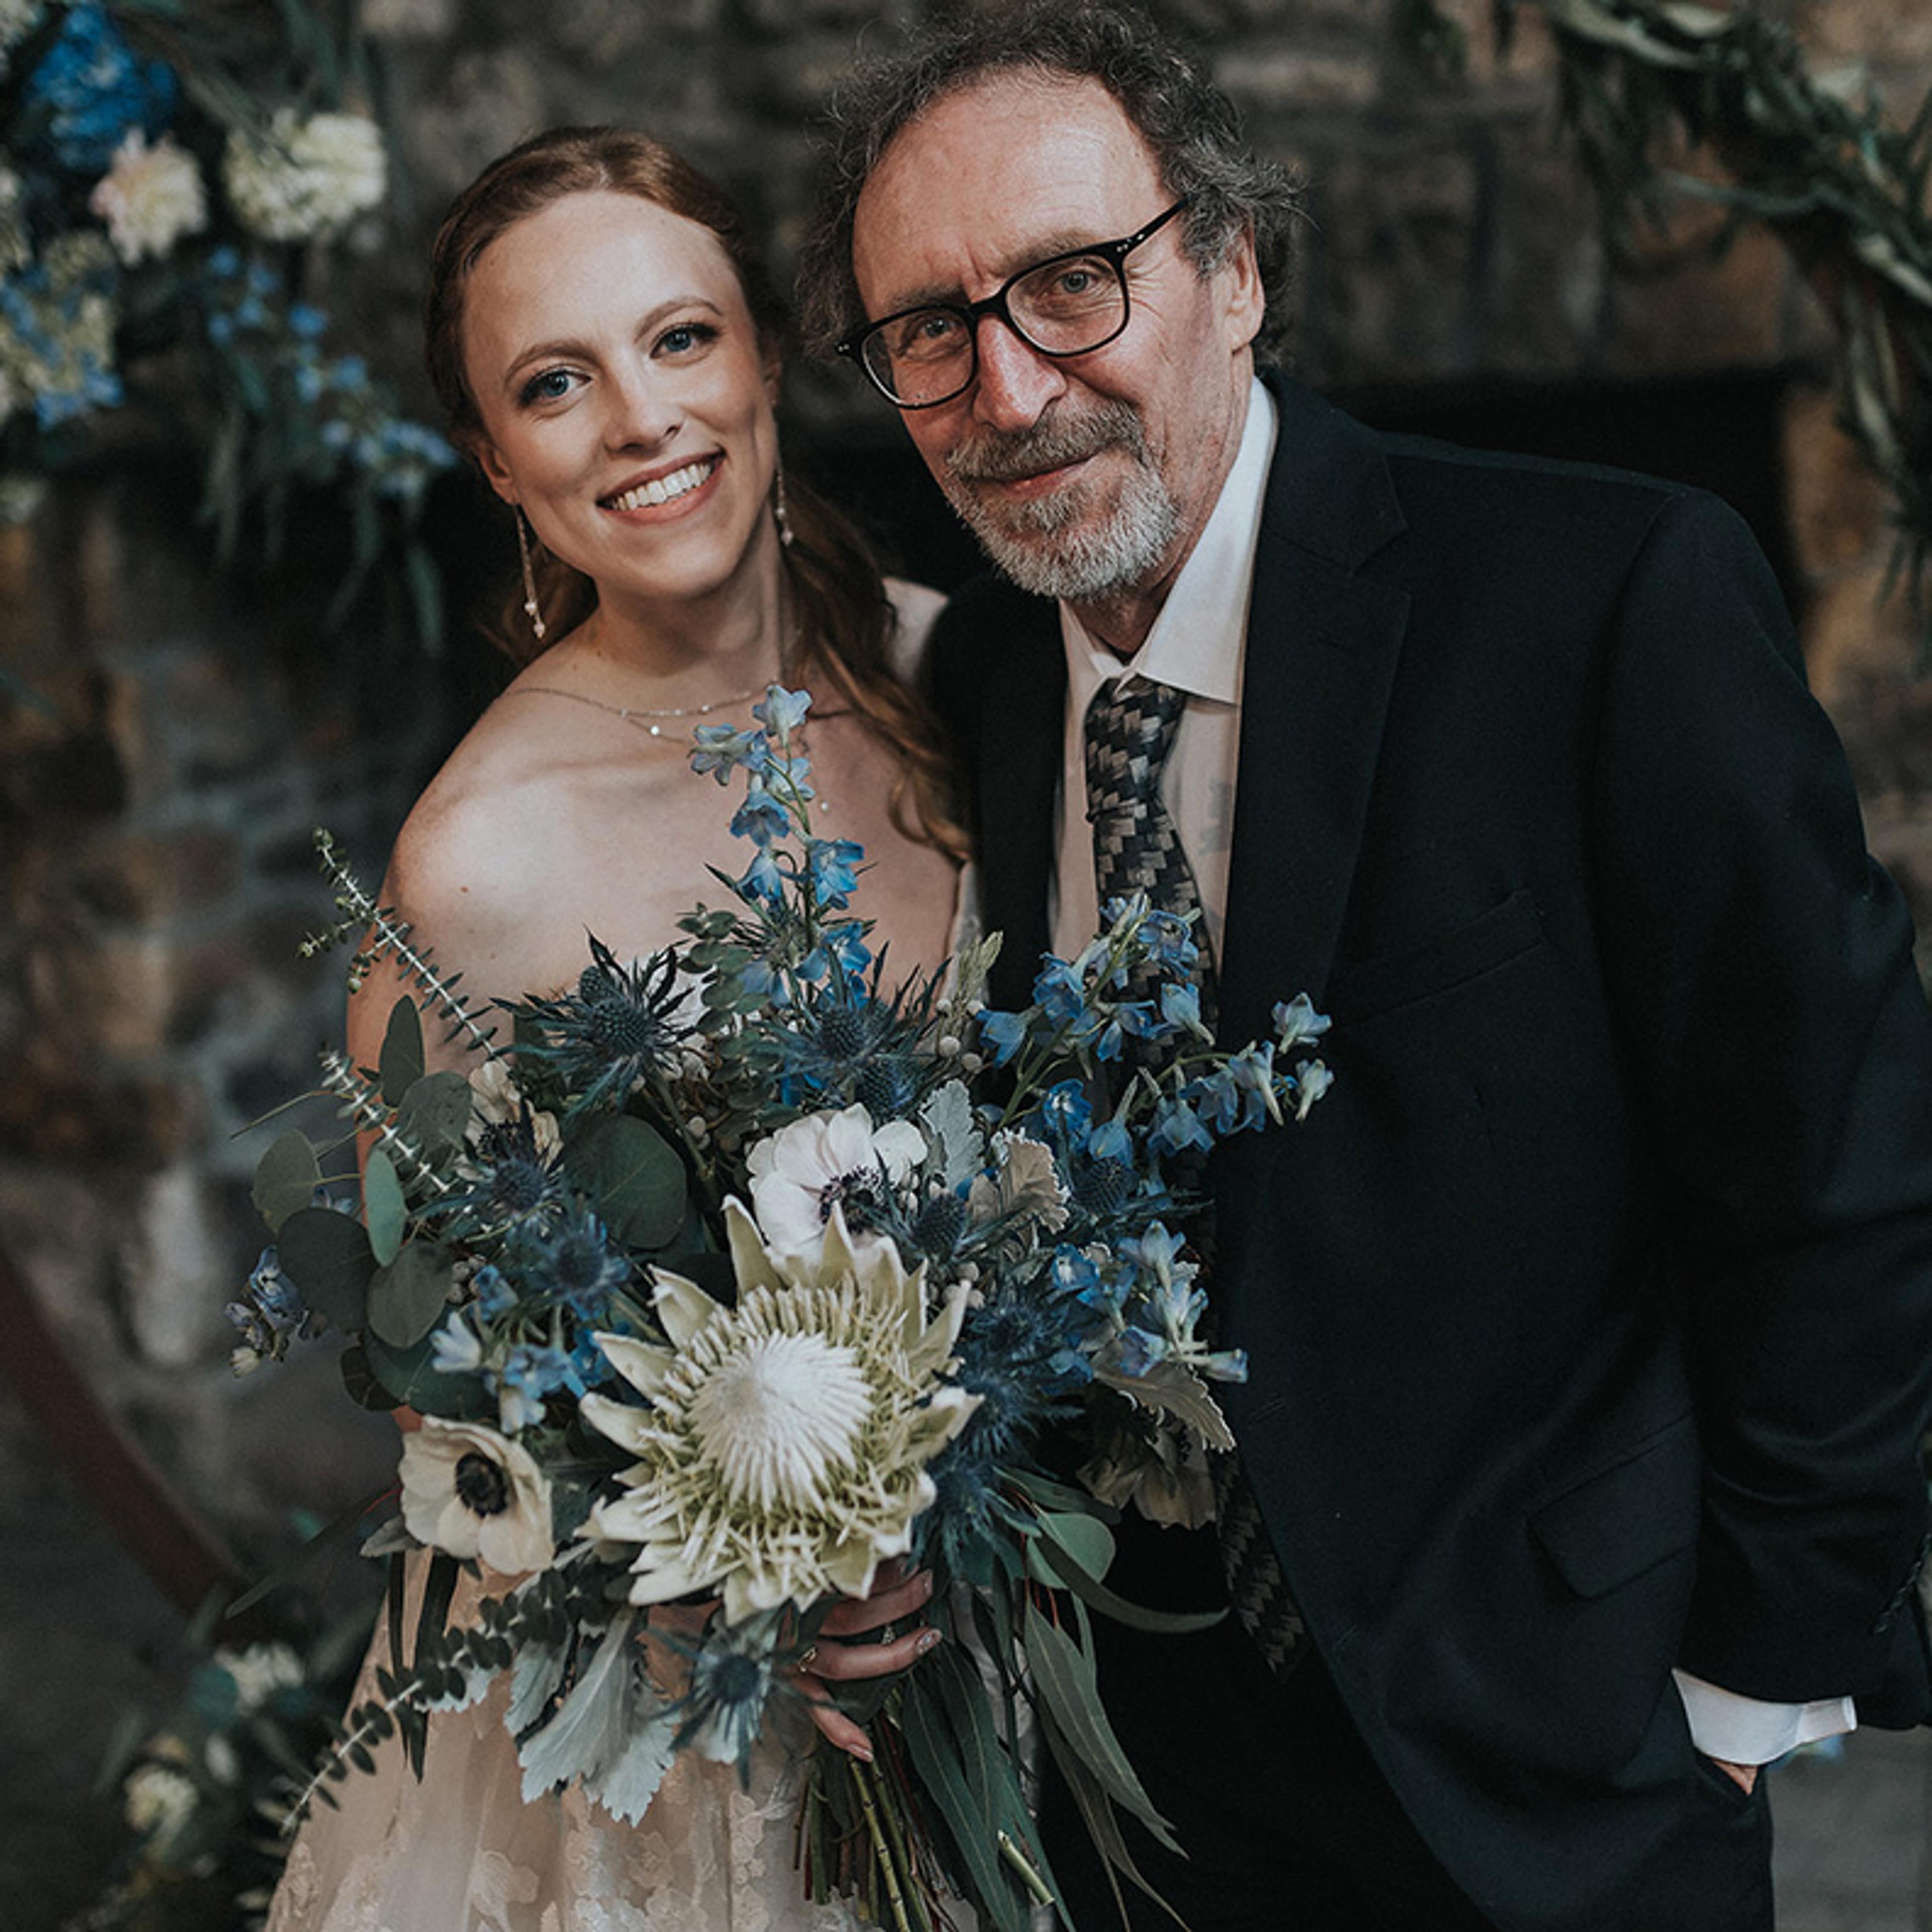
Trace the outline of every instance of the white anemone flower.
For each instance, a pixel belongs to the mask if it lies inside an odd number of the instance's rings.
[[[967,1287],[956,1284],[940,1311],[926,1318],[922,1268],[908,1275],[891,1242],[854,1242],[835,1203],[813,1268],[768,1249],[749,1213],[734,1198],[725,1208],[739,1296],[728,1308],[685,1278],[659,1270],[655,1298],[670,1346],[600,1334],[605,1355],[650,1405],[645,1408],[588,1394],[579,1405],[586,1420],[639,1460],[621,1478],[626,1492],[592,1511],[590,1531],[611,1543],[638,1545],[630,1600],[662,1603],[695,1591],[722,1592],[729,1622],[790,1602],[802,1608],[832,1592],[863,1596],[881,1561],[910,1550],[914,1521],[936,1495],[926,1466],[963,1427],[980,1399],[942,1382],[965,1310]]]
[[[503,1058],[488,1059],[468,1075],[473,1115],[487,1125],[506,1125],[520,1118],[527,1106],[523,1093]],[[561,1132],[554,1113],[530,1108],[530,1115],[536,1151],[546,1160],[555,1154],[561,1145]]]
[[[868,1109],[856,1102],[839,1112],[824,1112],[799,1118],[753,1147],[746,1158],[754,1214],[772,1252],[789,1275],[788,1263],[802,1264],[808,1271],[817,1262],[832,1210],[849,1198],[856,1204],[900,1183],[924,1159],[927,1149],[923,1134],[909,1121],[892,1121],[874,1128]],[[848,1237],[856,1251],[868,1252],[891,1244],[884,1236],[862,1231]]]
[[[532,1457],[519,1445],[484,1426],[428,1417],[406,1439],[400,1464],[403,1518],[407,1529],[418,1540],[460,1558],[476,1558],[498,1572],[513,1575],[546,1569],[554,1558],[550,1484]]]

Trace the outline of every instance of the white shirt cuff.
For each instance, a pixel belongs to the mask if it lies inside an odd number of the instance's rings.
[[[1703,1756],[1741,1765],[1765,1765],[1801,1745],[1856,1730],[1855,1701],[1849,1696],[1823,1699],[1799,1705],[1763,1702],[1726,1690],[1679,1670],[1672,1673],[1683,1702],[1693,1744]]]

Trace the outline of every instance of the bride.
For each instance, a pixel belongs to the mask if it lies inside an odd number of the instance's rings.
[[[519,671],[418,801],[397,843],[383,896],[481,1003],[564,988],[587,962],[586,932],[628,958],[663,946],[716,867],[736,874],[746,862],[716,788],[694,780],[684,758],[695,722],[744,722],[772,681],[809,688],[816,821],[868,853],[866,904],[897,974],[935,964],[946,951],[962,844],[941,803],[941,764],[922,713],[895,674],[914,657],[938,601],[932,592],[885,584],[844,521],[782,474],[776,430],[779,308],[728,201],[682,158],[643,135],[598,128],[542,134],[496,162],[457,200],[434,244],[427,314],[428,360],[456,440],[512,512],[523,557]],[[860,1923],[845,1906],[806,1905],[791,1863],[792,1753],[764,1744],[747,1791],[732,1766],[681,1756],[638,1826],[617,1823],[572,1787],[525,1804],[500,1683],[482,1705],[433,1718],[422,1780],[412,1778],[394,1740],[304,1823],[268,1918],[268,1932],[833,1932]],[[798,1685],[827,1744],[870,1756],[864,1730],[824,1702],[824,1682],[902,1670],[938,1638],[919,1618],[928,1581],[919,1574],[833,1611],[826,1634],[860,1640],[897,1619],[892,1640],[823,1644]],[[398,983],[378,968],[350,1000],[348,1044],[358,1064],[374,1064]]]

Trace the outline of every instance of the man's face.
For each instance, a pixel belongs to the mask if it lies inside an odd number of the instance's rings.
[[[993,316],[979,322],[977,376],[958,398],[904,415],[908,429],[940,486],[1000,566],[1027,588],[1081,605],[1158,601],[1208,518],[1238,446],[1262,296],[1245,238],[1205,280],[1183,250],[1183,220],[1174,220],[1126,258],[1131,316],[1124,334],[1096,350],[1061,359],[1040,354]],[[976,301],[1043,258],[1136,232],[1171,202],[1152,154],[1118,103],[1097,82],[1000,75],[945,98],[893,139],[861,194],[855,214],[853,267],[867,316],[880,318],[924,301]]]

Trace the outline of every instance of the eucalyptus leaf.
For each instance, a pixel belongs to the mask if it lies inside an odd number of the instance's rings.
[[[392,1107],[398,1106],[414,1083],[425,1072],[425,1055],[420,1015],[414,1000],[406,995],[398,998],[392,1009],[379,1060],[380,1084],[383,1100]]]
[[[363,1328],[366,1318],[366,1289],[376,1264],[367,1234],[358,1221],[332,1209],[309,1207],[290,1215],[278,1229],[278,1244],[280,1265],[305,1302],[339,1328],[352,1332]]]
[[[364,1220],[371,1250],[379,1267],[387,1268],[395,1258],[402,1246],[407,1215],[406,1204],[392,1159],[380,1147],[371,1149],[365,1161],[363,1177]]]
[[[1139,1605],[1112,1591],[1061,1546],[1043,1537],[1030,1540],[1028,1546],[1029,1568],[1036,1580],[1071,1590],[1085,1603],[1118,1623],[1144,1631],[1172,1635],[1189,1634],[1212,1628],[1226,1619],[1226,1608],[1190,1612],[1157,1610]]]
[[[924,1792],[943,1818],[970,1877],[979,1904],[1001,1932],[1028,1932],[1032,1902],[1001,1858],[979,1794],[967,1777],[958,1744],[942,1700],[922,1682],[924,1668],[908,1678],[899,1719],[902,1731]]]
[[[1091,1772],[1110,1798],[1134,1814],[1163,1846],[1178,1853],[1180,1850],[1165,1820],[1160,1817],[1114,1735],[1101,1704],[1092,1658],[1064,1630],[1042,1616],[1030,1600],[1024,1612],[1025,1648],[1041,1697],[1070,1747]]]
[[[1112,1532],[1106,1523],[1090,1513],[1064,1513],[1042,1512],[1036,1520],[1041,1536],[1057,1547],[1096,1582],[1105,1578],[1113,1560],[1116,1546]]]
[[[572,1135],[568,1162],[573,1179],[588,1191],[613,1236],[628,1246],[649,1251],[660,1250],[676,1237],[684,1218],[688,1182],[682,1160],[664,1136],[646,1122],[628,1115],[614,1114],[596,1120]]]
[[[472,1094],[467,1080],[460,1073],[446,1070],[422,1076],[411,1084],[398,1106],[395,1128],[400,1136],[430,1160],[462,1144],[472,1112]]]
[[[310,1204],[314,1192],[321,1179],[320,1167],[312,1144],[300,1130],[290,1130],[278,1137],[257,1164],[250,1198],[268,1227],[278,1232],[285,1221]]]
[[[1105,1790],[1062,1736],[1048,1712],[1041,1710],[1039,1719],[1040,1733],[1106,1870],[1106,1876],[1123,1923],[1129,1922],[1117,1874],[1123,1875],[1184,1925],[1138,1868],[1123,1834],[1119,1818]],[[1071,1923],[1063,1907],[1059,1916],[1071,1931]]]
[[[417,1240],[401,1246],[389,1264],[378,1269],[368,1288],[368,1328],[373,1336],[398,1348],[406,1349],[428,1336],[446,1306],[452,1281],[452,1258],[448,1250],[432,1240]]]
[[[495,1406],[478,1376],[445,1373],[435,1367],[433,1358],[434,1334],[424,1336],[410,1347],[398,1348],[386,1342],[372,1332],[364,1336],[362,1345],[370,1372],[397,1402],[406,1404],[424,1414],[455,1419],[470,1419],[494,1414]]]
[[[346,1392],[361,1407],[378,1412],[390,1412],[398,1406],[398,1400],[376,1377],[364,1346],[358,1343],[346,1348],[339,1359],[339,1369]]]

